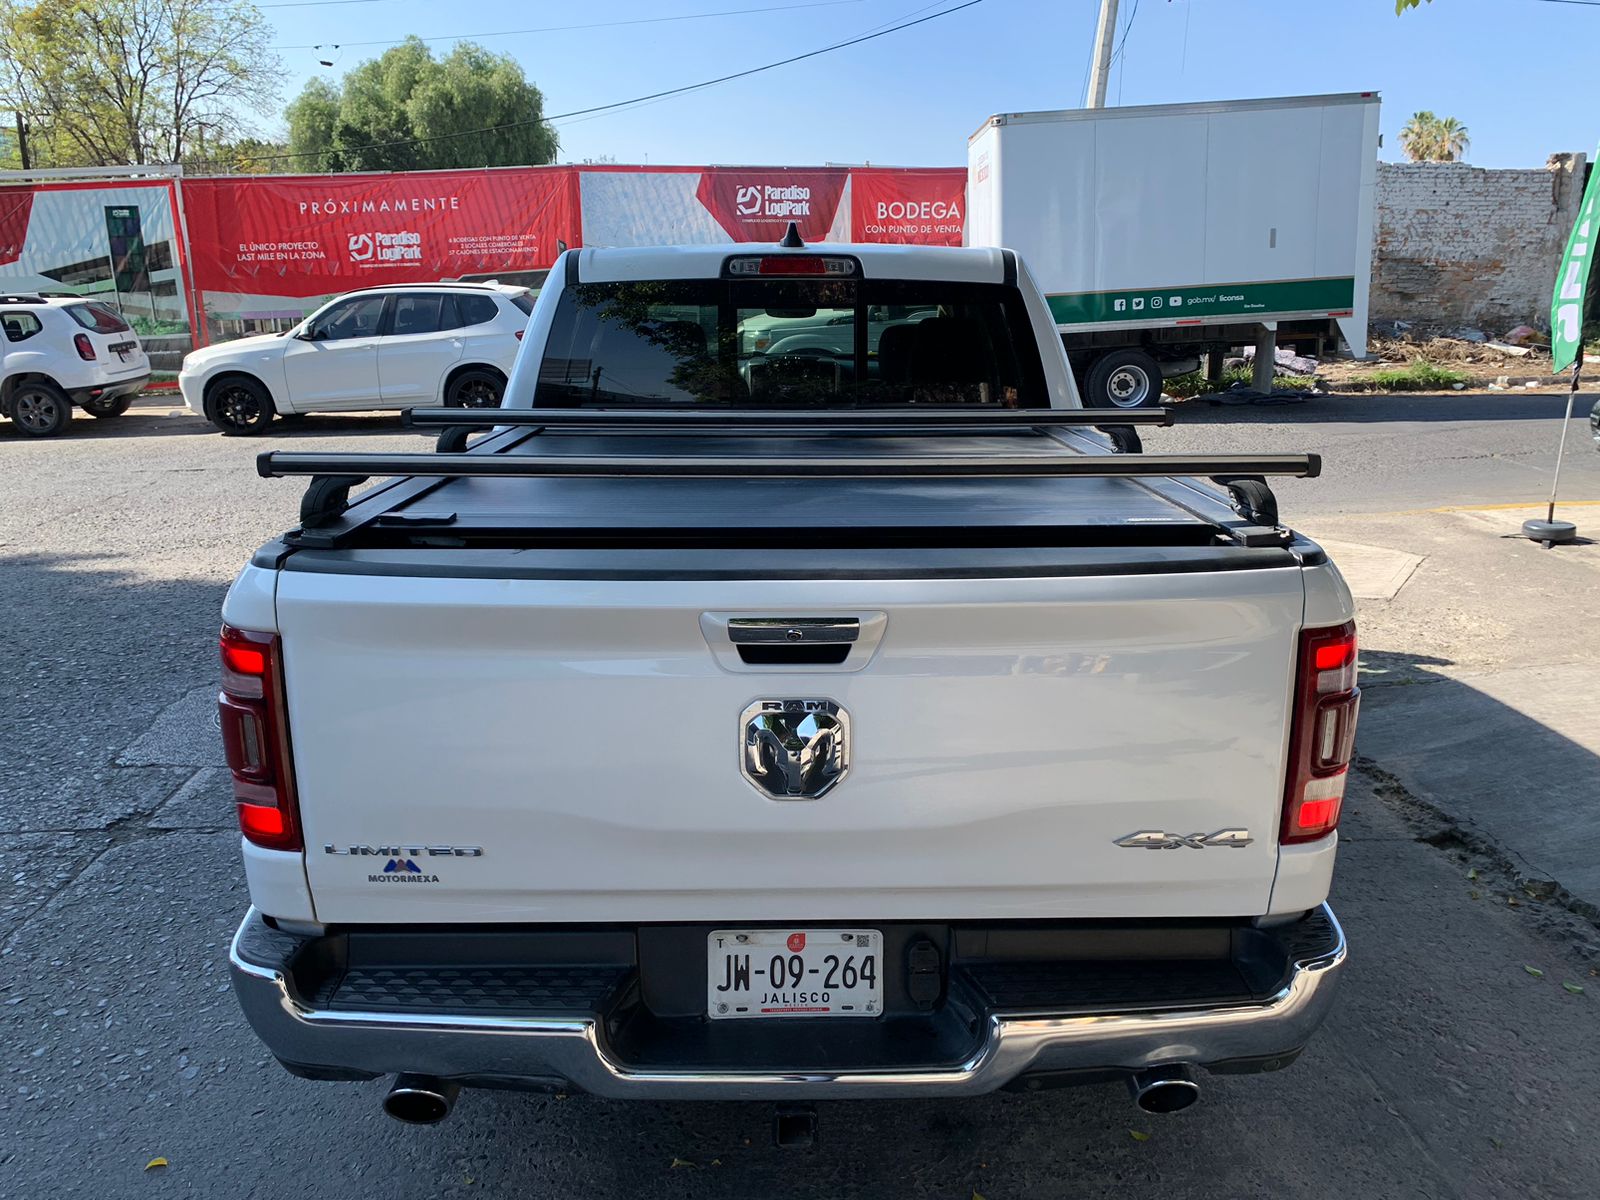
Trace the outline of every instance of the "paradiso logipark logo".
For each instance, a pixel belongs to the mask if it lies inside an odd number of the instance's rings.
[[[409,231],[350,234],[348,238],[348,252],[351,260],[358,263],[416,262],[421,260],[422,256],[420,233]]]
[[[771,219],[794,219],[812,215],[812,189],[806,186],[794,185],[742,185],[737,190],[735,203],[738,214],[744,217]]]

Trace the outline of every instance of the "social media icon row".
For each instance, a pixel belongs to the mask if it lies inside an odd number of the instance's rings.
[[[1166,297],[1159,295],[1148,298],[1149,308],[1154,309],[1160,309],[1167,305],[1173,308],[1182,308],[1183,298],[1181,294],[1174,294]],[[1113,301],[1113,310],[1117,312],[1129,311],[1130,300],[1126,298],[1118,298]],[[1132,297],[1131,302],[1131,310],[1140,312],[1146,308],[1147,297]]]

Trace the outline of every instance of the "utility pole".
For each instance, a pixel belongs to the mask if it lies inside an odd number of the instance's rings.
[[[1085,96],[1085,108],[1096,109],[1104,107],[1118,13],[1119,0],[1101,0],[1101,4],[1096,34],[1094,55]]]

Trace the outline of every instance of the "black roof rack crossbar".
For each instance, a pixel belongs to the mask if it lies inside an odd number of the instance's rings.
[[[1316,454],[1216,455],[1058,454],[949,454],[756,456],[724,455],[556,455],[456,453],[410,454],[352,454],[268,451],[257,456],[257,470],[262,477],[333,476],[356,480],[380,476],[410,476],[424,478],[555,478],[559,477],[740,478],[1089,477],[1260,476],[1317,477],[1321,458]]]
[[[697,432],[753,432],[772,427],[799,428],[821,432],[841,432],[864,427],[900,431],[929,431],[980,428],[1013,429],[1141,425],[1172,426],[1173,416],[1167,408],[1117,409],[1005,409],[989,407],[926,409],[904,407],[869,409],[727,409],[705,408],[663,409],[472,409],[431,407],[406,410],[404,423],[417,428],[524,426],[547,428],[621,429],[643,427],[656,431],[674,428]]]

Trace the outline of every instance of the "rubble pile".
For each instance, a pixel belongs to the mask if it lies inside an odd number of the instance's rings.
[[[1343,360],[1324,363],[1317,374],[1333,390],[1359,386],[1372,373],[1423,362],[1454,369],[1467,378],[1465,383],[1454,390],[1477,389],[1496,391],[1566,386],[1567,378],[1552,376],[1548,334],[1524,323],[1501,331],[1488,331],[1473,327],[1429,327],[1406,321],[1374,321],[1369,327],[1368,358],[1362,362]]]

